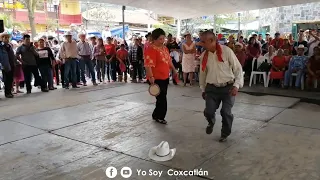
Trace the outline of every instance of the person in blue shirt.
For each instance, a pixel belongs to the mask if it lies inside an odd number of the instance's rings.
[[[285,88],[288,88],[292,74],[295,73],[297,74],[296,79],[295,86],[297,89],[301,87],[301,81],[303,77],[304,79],[304,73],[307,62],[307,56],[304,55],[304,54],[308,49],[308,48],[301,44],[296,48],[297,54],[297,55],[292,57],[289,63],[289,66],[287,71],[285,72],[284,85]]]

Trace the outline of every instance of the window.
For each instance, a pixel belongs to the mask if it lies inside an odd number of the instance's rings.
[[[53,4],[51,3],[46,3],[47,8],[47,12],[55,12],[55,8]]]

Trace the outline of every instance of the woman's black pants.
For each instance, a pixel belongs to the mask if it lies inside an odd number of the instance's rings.
[[[158,80],[160,79],[155,80],[155,84],[157,84],[160,88],[160,93],[156,98],[156,106],[154,110],[152,115],[153,119],[155,119],[164,120],[166,116],[167,110],[167,91],[169,82],[169,78],[164,80]]]

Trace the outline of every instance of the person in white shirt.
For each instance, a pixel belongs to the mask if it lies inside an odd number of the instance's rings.
[[[265,54],[264,57],[267,61],[267,63],[271,64],[272,60],[276,54],[275,51],[275,49],[271,44],[268,49],[268,53]]]
[[[206,134],[211,134],[215,123],[215,114],[221,103],[222,103],[222,107],[220,112],[222,117],[222,125],[221,136],[219,140],[220,142],[224,142],[231,133],[231,129],[233,121],[233,115],[231,111],[235,101],[235,97],[237,94],[239,88],[243,87],[244,80],[243,77],[242,67],[235,54],[229,47],[219,44],[216,37],[214,33],[210,31],[205,31],[201,36],[201,40],[200,44],[207,50],[202,53],[200,60],[200,87],[202,91],[202,96],[206,103],[206,107],[204,111],[204,115],[208,121],[208,125],[206,129]]]
[[[64,66],[64,76],[65,82],[64,87],[65,89],[69,89],[69,75],[71,72],[72,86],[74,88],[79,88],[77,85],[77,76],[76,72],[77,66],[78,51],[77,44],[73,39],[72,41],[72,32],[70,32],[70,31],[65,34],[66,41],[62,43],[59,53],[58,53],[60,58],[61,57],[65,65]]]
[[[109,25],[107,25],[106,27],[105,25],[105,30],[103,30],[102,35],[103,40],[106,41],[108,37],[111,37],[112,35],[110,30],[109,29]]]

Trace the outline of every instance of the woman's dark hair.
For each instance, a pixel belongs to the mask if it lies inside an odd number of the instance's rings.
[[[156,40],[162,35],[166,36],[165,35],[165,31],[163,29],[159,28],[158,28],[154,30],[153,30],[151,34],[151,36],[153,40]]]
[[[253,46],[255,48],[259,49],[260,47],[258,43],[256,42],[255,41],[253,45],[251,41],[256,39],[254,38],[256,37],[250,37],[248,43],[248,44]]]
[[[99,39],[97,40],[102,42],[102,45],[104,45],[103,38],[97,38]]]
[[[147,38],[152,35],[151,34],[149,31],[145,36],[145,38]]]
[[[111,37],[107,37],[107,40],[110,41],[113,39]]]
[[[58,44],[59,43],[58,40],[54,39],[56,40],[53,40],[54,44]]]
[[[24,36],[23,34],[23,39],[31,38],[30,37],[30,35],[26,34]]]

